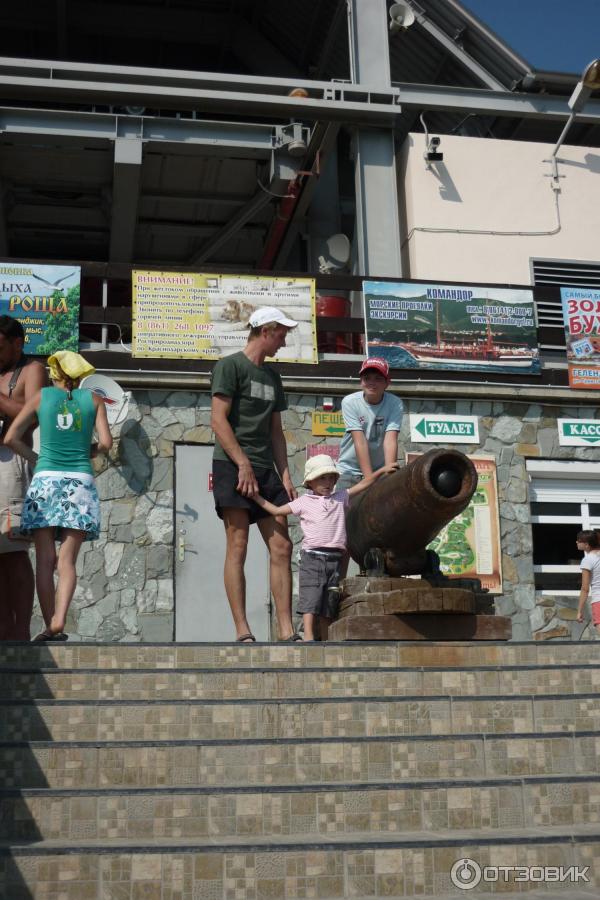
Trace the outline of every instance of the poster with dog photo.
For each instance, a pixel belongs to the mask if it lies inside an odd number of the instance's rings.
[[[277,362],[317,364],[315,311],[315,284],[313,278],[283,278],[260,276],[133,270],[132,275],[132,353],[134,357],[157,358],[218,359],[241,350],[246,345],[249,329],[248,320],[255,309],[262,306],[275,306],[300,324],[288,334],[287,345],[277,353]]]

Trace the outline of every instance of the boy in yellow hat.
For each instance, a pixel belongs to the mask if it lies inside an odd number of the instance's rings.
[[[277,507],[259,495],[252,499],[272,516],[293,514],[298,516],[303,535],[299,571],[299,600],[297,610],[303,617],[304,641],[315,640],[315,626],[318,618],[321,632],[336,618],[339,598],[340,563],[345,559],[347,550],[345,515],[350,497],[365,490],[379,477],[397,469],[397,463],[384,466],[348,489],[334,491],[339,474],[334,461],[329,455],[320,454],[306,460],[303,483],[308,492],[285,505]]]

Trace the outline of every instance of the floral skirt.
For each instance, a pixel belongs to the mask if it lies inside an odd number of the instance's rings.
[[[86,532],[86,541],[98,538],[100,525],[100,508],[99,499],[93,476],[87,473],[43,471],[35,474],[29,487],[24,502],[21,525],[22,534],[28,534],[37,529],[49,527],[72,529]]]

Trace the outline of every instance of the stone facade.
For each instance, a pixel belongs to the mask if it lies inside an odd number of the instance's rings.
[[[66,626],[72,640],[135,641],[169,641],[173,639],[173,550],[174,444],[179,441],[206,444],[213,442],[210,427],[210,398],[207,392],[134,390],[127,420],[115,430],[115,442],[109,458],[97,461],[97,484],[102,502],[102,531],[98,542],[84,544],[78,564],[80,579]],[[559,447],[556,421],[558,417],[591,418],[592,412],[586,408],[492,401],[422,400],[415,398],[405,402],[406,411],[479,416],[480,444],[460,446],[465,453],[489,454],[496,457],[499,493],[504,595],[495,602],[498,614],[512,616],[514,640],[529,640],[533,636],[569,637],[571,623],[567,614],[546,598],[536,604],[526,458],[600,460],[600,448]],[[320,406],[322,396],[290,394],[284,419],[293,483],[301,484],[307,444],[334,442],[311,434],[311,412]],[[401,450],[425,450],[437,445],[410,443],[409,415],[405,416],[400,437]],[[300,529],[292,518],[291,532],[295,545],[300,544]],[[34,627],[42,624],[37,610]],[[593,637],[589,627],[582,638]]]

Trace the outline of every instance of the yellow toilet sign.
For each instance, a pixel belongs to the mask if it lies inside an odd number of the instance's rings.
[[[312,434],[315,436],[343,436],[345,429],[344,419],[341,412],[336,412],[314,411],[312,414]]]

